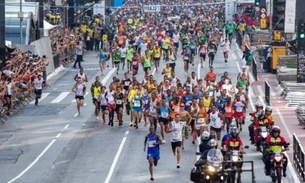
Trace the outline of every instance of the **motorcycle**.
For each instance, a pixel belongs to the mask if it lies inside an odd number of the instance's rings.
[[[241,175],[242,161],[243,161],[242,157],[242,153],[240,151],[236,150],[233,150],[229,152],[230,160],[230,166],[231,170],[230,173],[229,171],[228,182],[236,183],[234,182],[240,183],[241,181]]]
[[[283,152],[270,152],[268,153],[272,153],[271,160],[270,159],[271,168],[270,175],[273,183],[277,182],[281,182],[282,180],[282,173],[284,161],[286,161],[288,160],[284,159],[284,153],[285,149],[281,151]],[[287,143],[287,147],[291,144]],[[284,162],[286,163],[288,162]]]
[[[260,127],[259,135],[259,139],[257,143],[256,142],[256,146],[258,150],[258,151],[262,152],[263,156],[265,154],[265,150],[266,150],[265,146],[265,142],[268,135],[269,134],[266,126],[261,126],[263,127]]]
[[[200,160],[195,164],[195,168],[192,169],[190,179],[195,183],[225,183],[227,177],[224,172],[223,169],[222,162],[223,164],[223,159],[221,151],[217,149],[210,149],[207,155],[207,160]],[[198,155],[201,153],[195,153]]]

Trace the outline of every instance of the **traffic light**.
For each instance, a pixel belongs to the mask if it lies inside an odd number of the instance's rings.
[[[305,40],[305,24],[304,19],[302,19],[299,21],[298,28],[298,34],[297,32],[298,36],[298,39],[301,40]]]
[[[273,0],[273,11],[272,20],[273,30],[282,31],[284,31],[285,13],[285,8],[286,0]]]
[[[255,0],[255,6],[258,6],[259,8],[260,4],[260,0]]]

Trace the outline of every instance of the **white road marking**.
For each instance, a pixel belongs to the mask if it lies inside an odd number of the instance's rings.
[[[109,183],[114,171],[116,165],[118,160],[123,148],[126,141],[127,137],[123,137],[122,141],[116,154],[110,169],[106,179],[104,183]]]
[[[32,163],[17,176],[11,180],[6,183],[12,183],[19,179],[21,177],[35,165],[40,159],[48,150],[56,141],[56,139],[53,139],[48,145],[38,156]]]
[[[197,137],[197,149],[196,147],[197,151],[195,152],[200,152],[199,146],[201,143],[201,136]],[[201,155],[197,155],[197,161],[200,159]],[[196,144],[196,143],[195,142],[195,144]]]
[[[64,98],[70,94],[70,92],[61,92],[61,94],[50,103],[60,103]]]
[[[62,129],[65,130],[69,127],[69,124],[68,124]]]
[[[152,72],[152,75],[154,75],[156,71],[156,68],[154,68]]]
[[[116,68],[112,68],[108,73],[103,79],[101,82],[104,86],[106,83],[112,75],[116,70]]]
[[[129,133],[129,131],[127,131],[126,130],[125,135],[128,135]]]
[[[42,93],[40,100],[39,98],[38,101],[39,103],[45,99],[50,93]],[[35,103],[35,99],[34,101],[30,102],[30,104],[34,104]]]
[[[54,138],[57,139],[63,134],[60,133]]]
[[[197,78],[201,78],[201,74],[200,76],[201,72],[201,63],[198,64],[197,73]]]
[[[87,93],[84,95],[84,99],[89,93],[90,92],[85,92]],[[71,102],[71,103],[75,103],[76,101],[74,98]]]

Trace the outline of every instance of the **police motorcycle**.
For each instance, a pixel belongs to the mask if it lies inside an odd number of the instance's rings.
[[[226,170],[228,173],[228,177],[227,182],[230,183],[240,183],[241,181],[241,175],[243,163],[243,154],[246,153],[239,150],[229,150],[231,151],[227,151],[225,155],[225,159],[228,160],[225,162]],[[248,146],[243,147],[248,150],[249,146]]]
[[[207,158],[206,160],[202,160],[202,159],[196,162],[195,166],[196,167],[192,169],[191,174],[191,180],[195,183],[226,183],[227,181],[227,175],[223,169],[223,157],[221,151],[217,149],[210,149],[207,154]],[[201,155],[201,153],[197,152],[196,155]]]
[[[284,163],[288,163],[289,162],[283,162],[288,160],[286,159],[284,159],[284,152],[287,150],[283,148],[281,152],[273,152],[270,150],[267,151],[270,153],[271,153],[270,166],[270,176],[272,180],[273,183],[278,182],[282,182],[282,174],[284,166]],[[285,148],[289,148],[287,147],[291,144],[289,143],[284,144]]]

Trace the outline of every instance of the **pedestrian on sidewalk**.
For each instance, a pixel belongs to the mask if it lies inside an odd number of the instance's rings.
[[[79,68],[83,68],[81,66],[81,61],[83,61],[83,52],[86,51],[83,47],[83,45],[82,47],[80,43],[78,40],[76,47],[75,45],[76,51],[76,59],[74,64],[73,67],[74,68],[76,69],[76,64],[78,63]]]

